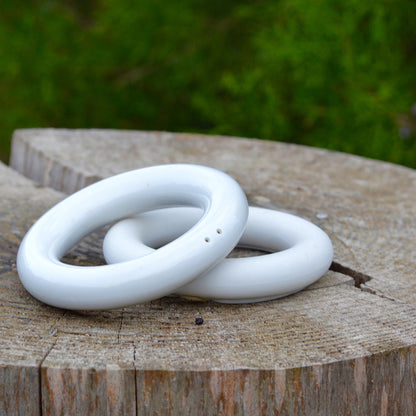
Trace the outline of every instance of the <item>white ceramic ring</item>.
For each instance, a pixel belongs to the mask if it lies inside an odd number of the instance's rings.
[[[179,295],[213,300],[225,303],[243,303],[256,302],[278,298],[300,291],[320,278],[330,267],[333,257],[332,243],[326,233],[310,222],[290,214],[261,208],[250,207],[247,225],[238,246],[258,249],[273,253],[254,257],[236,258],[228,258],[197,279],[175,291]],[[115,263],[126,261],[153,253],[154,247],[159,247],[176,238],[196,223],[202,215],[200,210],[192,208],[171,208],[141,214],[135,218],[127,219],[116,224],[111,228],[104,239],[103,248],[106,262]]]
[[[42,216],[33,226],[22,241],[17,258],[18,273],[25,288],[36,298],[50,305],[71,309],[109,309],[152,300],[176,291],[180,287],[188,283],[221,260],[234,248],[241,236],[247,221],[248,209],[246,197],[237,182],[223,172],[207,167],[192,165],[163,165],[136,170],[114,176],[89,186],[63,200]],[[92,231],[106,224],[153,209],[178,205],[198,207],[204,211],[201,219],[190,229],[174,241],[149,255],[118,264],[90,267],[81,267],[63,263],[59,260],[72,246]]]

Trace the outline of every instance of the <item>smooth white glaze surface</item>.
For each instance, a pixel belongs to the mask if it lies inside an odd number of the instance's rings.
[[[175,294],[214,300],[226,303],[243,303],[263,301],[285,296],[301,290],[319,279],[330,267],[333,257],[333,248],[330,239],[320,228],[309,222],[291,214],[260,208],[250,207],[247,225],[238,246],[258,249],[273,253],[260,256],[241,258],[232,258],[226,259],[199,278],[175,291]],[[110,263],[122,262],[149,255],[153,252],[155,247],[159,247],[178,237],[201,219],[202,211],[194,208],[171,208],[144,213],[134,218],[121,221],[113,226],[106,235],[103,246],[106,261]]]
[[[248,209],[246,197],[237,182],[223,172],[207,167],[192,165],[163,165],[131,171],[103,180],[85,188],[63,200],[42,216],[32,227],[24,238],[18,251],[17,262],[18,273],[24,286],[34,297],[50,305],[71,309],[104,309],[120,307],[136,303],[149,301],[174,292],[220,261],[234,248],[241,236],[247,221]],[[71,247],[92,231],[106,224],[143,212],[170,206],[193,206],[202,209],[203,215],[197,223],[177,239],[146,256],[141,256],[122,263],[91,267],[81,267],[62,263],[60,259]],[[221,234],[216,233],[221,228]]]

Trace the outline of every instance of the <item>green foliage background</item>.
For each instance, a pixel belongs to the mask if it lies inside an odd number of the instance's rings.
[[[416,2],[412,0],[274,0],[178,0],[174,2],[159,0],[56,0],[19,2],[4,0],[0,9],[0,150],[2,159],[7,159],[12,131],[17,128],[43,127],[144,129],[214,133],[292,142],[335,149],[416,167],[416,115],[409,112],[416,100]]]

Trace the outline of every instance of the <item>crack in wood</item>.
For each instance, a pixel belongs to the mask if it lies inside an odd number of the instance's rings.
[[[133,342],[133,356],[134,378],[134,382],[135,402],[135,406],[134,408],[135,412],[135,416],[138,415],[138,395],[139,397],[138,389],[137,376],[136,359],[136,355],[137,349],[136,344],[137,343]]]
[[[379,291],[366,286],[366,283],[373,279],[372,277],[366,274],[359,272],[341,264],[333,261],[330,267],[330,270],[352,277],[354,281],[354,286],[362,291],[379,297],[385,299],[403,304],[406,304],[403,302],[401,302],[394,298],[386,295]]]
[[[120,343],[120,336],[123,324],[124,318],[124,308],[123,308],[120,319],[120,323],[117,333],[117,341],[119,345]]]
[[[354,280],[354,286],[359,289],[363,290],[365,289],[361,286],[372,280],[372,277],[368,275],[358,271],[352,269],[337,262],[333,261],[330,267],[330,270],[339,273],[349,276]]]
[[[398,302],[398,300],[392,297],[390,297],[377,290],[372,289],[365,284],[374,278],[366,274],[357,271],[341,264],[333,261],[330,267],[330,270],[352,277],[354,281],[354,286],[362,291],[379,297],[385,299],[395,302]],[[402,302],[398,303],[406,304]]]
[[[56,345],[59,337],[55,337],[54,341],[50,347],[41,360],[38,367],[39,375],[39,401],[40,409],[39,415],[41,416],[43,415],[42,398],[42,387],[43,383],[42,376],[42,368],[43,364],[53,349]],[[59,322],[67,315],[67,311],[64,311],[62,315],[56,319],[50,328],[47,335],[40,335],[45,338],[54,337],[58,332],[62,332],[58,328]]]
[[[390,301],[396,302],[403,305],[407,305],[407,303],[401,301],[395,298],[388,296],[383,293],[379,291],[377,291],[366,286],[362,286],[361,289],[363,291],[379,297],[383,299],[386,299]]]
[[[43,415],[42,396],[42,387],[43,383],[42,376],[42,367],[44,362],[57,343],[57,337],[50,347],[41,360],[38,367],[39,375],[39,415],[41,416]]]

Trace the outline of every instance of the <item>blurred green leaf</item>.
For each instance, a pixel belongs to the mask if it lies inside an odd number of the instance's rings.
[[[50,126],[74,128],[91,127],[143,129],[216,133],[285,141],[339,150],[416,167],[416,117],[409,113],[416,100],[416,3],[412,0],[347,1],[265,0],[233,0],[225,1],[180,0],[176,2],[157,0],[96,0],[89,2],[78,0],[32,0],[22,3],[3,1],[0,19],[0,154],[7,159],[12,131],[17,128]]]

